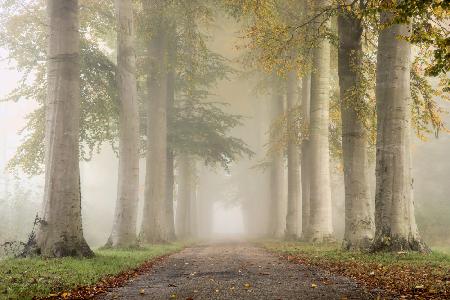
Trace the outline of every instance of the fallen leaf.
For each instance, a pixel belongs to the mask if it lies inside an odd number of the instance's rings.
[[[414,287],[416,288],[414,289],[422,289],[426,288],[422,285],[418,285]]]
[[[140,289],[139,293],[142,295],[146,294],[145,293],[145,289]]]
[[[317,288],[317,284],[313,283],[311,284],[311,288]]]

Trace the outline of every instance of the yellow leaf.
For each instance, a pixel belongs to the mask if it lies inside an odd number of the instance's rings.
[[[414,287],[416,288],[414,289],[424,289],[424,285],[418,285]]]
[[[313,283],[311,284],[311,288],[317,288],[317,284]]]

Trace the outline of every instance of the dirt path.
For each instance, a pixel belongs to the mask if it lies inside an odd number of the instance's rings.
[[[107,294],[102,295],[96,299],[372,299],[373,297],[353,281],[344,277],[335,276],[321,270],[288,262],[262,249],[250,245],[240,244],[217,244],[213,245],[191,247],[169,257],[155,266],[151,273],[140,276],[126,286],[112,290]]]

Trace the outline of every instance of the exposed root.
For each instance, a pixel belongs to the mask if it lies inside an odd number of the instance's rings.
[[[370,252],[390,252],[413,251],[423,253],[431,253],[431,250],[420,238],[414,237],[412,235],[407,238],[400,236],[378,235],[375,239],[370,248]]]

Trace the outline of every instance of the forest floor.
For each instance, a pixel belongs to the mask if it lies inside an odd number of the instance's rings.
[[[67,298],[85,298],[103,291],[107,287],[119,285],[140,274],[148,271],[153,265],[157,259],[165,255],[173,253],[182,249],[184,245],[178,244],[169,245],[154,245],[137,249],[121,249],[117,250],[105,249],[95,251],[95,257],[87,259],[68,258],[56,259],[28,258],[12,258],[0,260],[0,299],[30,299],[34,297]]]
[[[430,255],[401,252],[397,253],[371,254],[341,251],[338,244],[314,245],[297,242],[261,241],[253,243],[216,243],[186,247],[182,244],[166,245],[156,245],[136,250],[99,250],[93,259],[52,259],[48,260],[36,258],[0,260],[0,299],[93,299],[106,300],[119,299],[326,299],[450,299],[450,255],[437,251]]]
[[[282,257],[259,247],[248,244],[217,243],[203,246],[195,246],[187,248],[158,262],[148,273],[140,276],[122,287],[110,289],[108,293],[101,295],[97,298],[103,300],[120,299],[267,299],[374,299],[374,295],[353,280],[343,276],[333,274],[315,266],[291,263]]]
[[[261,243],[263,247],[272,252],[279,254],[287,260],[298,264],[314,266],[353,279],[373,292],[378,290],[383,291],[384,297],[398,299],[450,299],[450,249],[442,247],[434,249],[432,254],[425,254],[406,252],[372,254],[359,252],[342,251],[339,244],[319,245],[314,245],[297,242],[288,242],[270,241]]]

